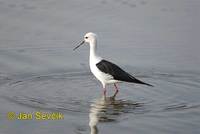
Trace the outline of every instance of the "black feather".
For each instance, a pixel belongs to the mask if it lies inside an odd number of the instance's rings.
[[[103,60],[98,63],[96,65],[99,70],[107,74],[108,74],[112,75],[115,80],[117,80],[122,81],[135,83],[140,84],[144,84],[149,86],[153,86],[149,84],[141,81],[137,79],[131,75],[126,72],[116,65],[108,61],[104,60]]]

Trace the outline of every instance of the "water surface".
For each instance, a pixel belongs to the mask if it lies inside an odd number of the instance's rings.
[[[147,1],[141,0],[131,1],[127,0],[122,2],[117,0],[100,0],[93,2],[88,0],[82,1],[56,1],[52,0],[44,1],[1,0],[0,5],[0,95],[0,132],[5,134],[20,133],[24,134],[28,133],[33,134],[39,133],[58,134],[83,134],[94,133],[105,134],[109,133],[122,134],[131,134],[135,133],[144,134],[153,134],[157,133],[168,134],[181,133],[179,134],[200,133],[200,61],[199,48],[200,50],[198,35],[200,34],[199,25],[200,18],[198,17],[200,2],[195,0],[171,1],[157,0]],[[120,91],[118,96],[113,98],[113,85],[108,86],[108,98],[102,98],[102,86],[93,76],[89,71],[88,58],[89,49],[88,46],[83,46],[77,51],[71,51],[82,38],[84,34],[90,31],[99,34],[98,49],[100,55],[112,61],[138,78],[144,81],[154,85],[154,87],[124,83],[119,84]],[[60,112],[64,114],[64,120],[46,121],[29,120],[25,121],[17,120],[7,120],[6,115],[8,111],[21,112],[33,112],[37,111],[50,112]]]

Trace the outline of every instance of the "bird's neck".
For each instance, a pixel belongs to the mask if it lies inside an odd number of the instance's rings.
[[[101,57],[97,55],[96,50],[97,52],[97,43],[95,39],[93,42],[90,42],[90,58],[89,59],[90,63],[90,67],[94,65],[95,64],[96,64],[102,60],[102,58]]]
[[[90,60],[92,60],[92,59],[97,57],[97,52],[96,54],[97,48],[97,44],[96,40],[94,40],[90,42]]]

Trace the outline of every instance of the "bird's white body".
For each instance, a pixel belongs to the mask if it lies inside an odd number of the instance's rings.
[[[118,80],[114,80],[112,76],[101,71],[97,68],[96,64],[100,62],[100,61],[104,59],[102,58],[99,56],[98,56],[96,51],[97,49],[97,42],[95,37],[94,40],[93,40],[89,42],[90,48],[90,52],[89,61],[90,69],[94,76],[102,83],[104,89],[106,85],[109,84],[120,82]],[[91,33],[92,35],[96,37],[97,36],[92,34],[94,33]]]

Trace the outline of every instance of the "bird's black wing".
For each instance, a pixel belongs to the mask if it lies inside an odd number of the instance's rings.
[[[137,79],[131,75],[126,72],[116,65],[110,62],[105,60],[101,60],[100,62],[96,64],[97,68],[101,71],[107,74],[112,75],[115,80],[123,81],[127,82],[131,82],[135,83],[148,85],[149,86],[153,86],[149,84],[148,84]]]

